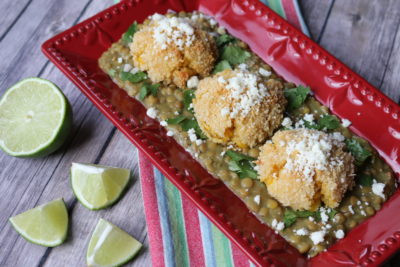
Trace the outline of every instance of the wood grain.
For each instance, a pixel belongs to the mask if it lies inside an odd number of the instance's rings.
[[[138,173],[136,148],[119,132],[111,124],[79,91],[69,80],[42,55],[40,47],[44,40],[111,5],[113,1],[73,0],[2,0],[0,4],[0,59],[0,94],[17,81],[28,76],[39,76],[52,80],[62,88],[72,105],[74,113],[74,126],[68,141],[57,153],[42,159],[15,159],[0,152],[0,211],[0,266],[85,266],[85,256],[87,243],[99,218],[104,218],[114,223],[144,243],[144,249],[129,266],[150,266],[150,256]],[[399,101],[400,69],[400,3],[396,0],[330,0],[324,1],[300,0],[300,4],[313,38],[332,53],[381,89],[396,101]],[[86,162],[132,168],[133,178],[128,190],[117,204],[111,208],[95,212],[87,210],[76,201],[69,185],[69,171],[71,162]],[[8,222],[9,217],[58,197],[64,197],[68,205],[71,219],[70,231],[66,244],[51,250],[27,242],[17,235]]]

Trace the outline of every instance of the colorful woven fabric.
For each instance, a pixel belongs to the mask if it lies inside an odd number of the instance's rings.
[[[238,248],[201,213],[169,180],[164,177],[162,173],[153,166],[144,155],[140,153],[139,157],[140,165],[140,175],[145,212],[148,229],[148,234],[153,267],[174,266],[204,266],[213,267],[254,266],[243,252]],[[298,4],[296,0],[261,0],[299,29],[308,35],[308,30],[302,18]]]

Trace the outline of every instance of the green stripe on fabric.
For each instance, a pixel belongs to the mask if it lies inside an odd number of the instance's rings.
[[[268,4],[271,9],[272,9],[281,16],[286,19],[286,15],[284,10],[282,4],[281,0],[268,0]]]
[[[177,266],[189,266],[189,256],[187,242],[185,224],[183,217],[182,201],[181,196],[179,191],[170,181],[165,178],[165,189],[167,197],[169,208],[169,216],[171,219],[171,228],[173,235],[173,239],[175,251],[175,260]]]
[[[214,243],[214,247],[216,259],[216,265],[219,267],[233,267],[232,254],[230,243],[230,242],[226,236],[213,224],[211,226]]]

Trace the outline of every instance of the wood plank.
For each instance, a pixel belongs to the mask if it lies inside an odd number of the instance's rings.
[[[391,52],[389,55],[389,61],[387,65],[379,87],[384,93],[395,101],[400,104],[400,74],[399,76],[400,70],[400,21],[397,26],[397,31],[393,33],[396,37],[394,42],[391,48],[387,48],[391,50]]]
[[[0,93],[23,77],[36,76],[47,61],[45,57],[40,51],[40,47],[43,42],[57,33],[73,25],[79,17],[87,4],[93,0],[83,0],[85,1],[73,0],[69,1],[65,0],[60,1],[44,0],[34,0],[21,17],[15,24],[12,29],[4,38],[0,44],[0,58],[5,59],[0,61]],[[110,5],[106,2],[105,5]]]
[[[75,117],[73,133],[64,148],[52,155],[43,159],[16,159],[0,154],[0,175],[5,178],[0,181],[0,192],[3,198],[9,200],[0,202],[1,213],[0,220],[2,247],[0,251],[0,266],[31,266],[31,264],[39,261],[46,249],[29,243],[20,238],[7,222],[8,217],[17,214],[38,204],[51,200],[42,193],[46,186],[55,183],[68,184],[68,172],[72,159],[83,161],[94,161],[99,153],[102,153],[102,146],[114,127],[90,104],[61,72],[52,65],[48,65],[44,72],[43,76],[52,80],[63,88],[73,107]],[[78,2],[71,5],[79,8],[68,17],[71,25],[77,19],[84,6]],[[108,4],[97,0],[91,11],[85,15],[88,16],[103,9]],[[34,48],[30,49],[32,57],[38,56],[41,52]],[[41,67],[39,63],[31,66],[37,72],[32,76],[36,76]],[[69,192],[58,191],[59,196]],[[23,71],[19,75],[26,76]],[[42,67],[47,61],[43,60]],[[44,40],[50,36],[43,36]],[[32,62],[26,58],[26,62]],[[54,33],[46,33],[50,35]]]
[[[377,0],[371,1],[349,0],[336,0],[334,4],[324,32],[323,33],[320,44],[355,71],[365,78],[377,88],[381,85],[382,78],[389,60],[391,49],[400,18],[400,7],[397,0]],[[386,93],[394,92],[395,88],[387,88]]]
[[[299,3],[303,16],[311,34],[312,39],[318,42],[326,24],[326,22],[330,14],[331,8],[335,0],[320,1],[310,0],[300,0]]]
[[[93,211],[88,210],[79,203],[77,203],[71,212],[72,220],[71,228],[72,230],[66,243],[62,246],[53,249],[49,255],[44,265],[49,267],[58,266],[61,262],[66,266],[83,266],[86,258],[87,245],[94,228],[100,218],[106,219],[120,227],[139,240],[144,244],[143,251],[127,266],[149,266],[149,256],[146,223],[144,218],[143,202],[141,194],[137,156],[137,149],[121,132],[117,131],[113,137],[109,145],[105,151],[99,163],[105,165],[122,167],[131,169],[133,174],[132,181],[129,188],[120,201],[116,203],[113,207],[103,210]],[[47,187],[45,191],[46,195],[57,195],[56,191],[70,191],[69,185],[55,184],[55,188]]]
[[[2,15],[0,17],[0,42],[9,31],[11,31],[12,26],[13,26],[23,14],[24,12],[32,1],[33,0],[20,0],[18,1],[0,1],[0,10],[2,11]]]

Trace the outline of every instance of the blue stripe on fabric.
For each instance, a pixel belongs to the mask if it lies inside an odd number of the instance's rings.
[[[260,0],[261,2],[268,6],[269,6],[269,4],[268,0]]]
[[[297,0],[291,0],[293,1],[297,16],[298,16],[298,20],[300,21],[301,27],[302,32],[309,37],[310,37],[310,33],[308,28],[305,22]]]
[[[159,211],[160,220],[164,253],[165,267],[175,267],[176,265],[174,254],[174,246],[171,229],[171,225],[168,210],[168,203],[165,191],[165,187],[164,182],[165,177],[161,173],[159,170],[153,167],[155,183],[157,198],[157,204]]]
[[[212,234],[211,225],[210,221],[206,218],[204,214],[199,211],[198,212],[202,240],[204,253],[205,263],[207,267],[216,267],[216,262],[214,250],[214,244]]]

